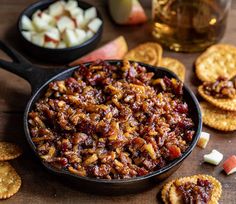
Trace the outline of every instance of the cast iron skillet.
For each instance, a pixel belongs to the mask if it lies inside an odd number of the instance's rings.
[[[84,191],[103,194],[119,194],[134,193],[142,191],[155,184],[155,181],[160,181],[166,178],[176,171],[183,161],[192,151],[195,146],[200,134],[202,127],[201,113],[198,102],[196,98],[189,88],[184,85],[184,97],[189,106],[190,114],[195,124],[195,134],[192,142],[190,146],[182,156],[161,169],[144,176],[128,179],[116,180],[118,179],[111,180],[82,177],[72,174],[68,171],[55,169],[41,160],[37,153],[34,145],[31,139],[27,119],[29,114],[35,103],[44,93],[49,83],[55,80],[62,80],[68,78],[80,66],[69,68],[65,70],[59,69],[43,69],[37,66],[33,65],[19,54],[15,51],[11,49],[4,44],[0,42],[0,48],[12,58],[13,62],[8,62],[4,60],[0,59],[0,67],[1,67],[22,77],[30,83],[32,88],[32,95],[26,107],[24,114],[24,129],[27,140],[32,150],[46,168],[47,169],[58,176],[66,179],[70,183],[75,183],[77,188]],[[146,67],[148,71],[155,72],[155,76],[164,77],[164,76],[178,78],[175,74],[161,67],[155,67],[140,63],[141,65]],[[122,61],[117,60],[109,60],[108,62],[114,65]],[[86,63],[85,66],[90,65],[90,63]]]

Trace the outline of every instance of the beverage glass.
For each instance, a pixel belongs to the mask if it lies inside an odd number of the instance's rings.
[[[228,13],[231,5],[231,0],[152,0],[152,11],[153,21],[152,34],[157,40],[159,42],[170,49],[175,51],[188,52],[192,52],[201,51],[214,44],[220,40],[224,34],[225,31]]]

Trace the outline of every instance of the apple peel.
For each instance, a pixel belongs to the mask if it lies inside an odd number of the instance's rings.
[[[69,66],[75,66],[79,64],[87,62],[94,61],[98,59],[104,60],[115,59],[122,59],[127,52],[128,51],[128,47],[125,38],[122,36],[120,36],[112,41],[111,41],[99,48],[81,58],[78,59],[70,63]]]
[[[227,159],[223,164],[223,168],[227,175],[228,175],[232,174],[236,172],[236,156],[234,155],[233,155]]]

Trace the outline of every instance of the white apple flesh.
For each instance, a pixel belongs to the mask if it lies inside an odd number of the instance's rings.
[[[75,24],[73,20],[69,17],[65,16],[62,16],[57,22],[57,26],[60,32],[62,32],[66,29],[73,29],[75,28]]]
[[[143,23],[147,21],[147,17],[144,11],[144,10],[138,0],[109,0],[108,3],[110,13],[113,19],[117,24],[126,25],[132,25],[139,24]]]
[[[21,25],[23,30],[35,31],[33,30],[35,30],[33,25],[32,22],[28,16],[24,15],[23,14],[21,21]]]
[[[97,18],[93,19],[88,25],[88,28],[95,33],[97,32],[102,24],[102,23],[101,19]]]

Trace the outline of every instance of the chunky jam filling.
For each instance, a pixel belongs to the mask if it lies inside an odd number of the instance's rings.
[[[204,90],[204,92],[208,95],[212,96],[216,98],[236,98],[236,79],[232,80],[234,81],[229,81],[228,79],[223,77],[219,77],[214,83],[208,82],[204,82],[203,86]]]
[[[116,65],[101,61],[97,61],[88,67],[81,65],[79,69],[75,71],[73,76],[61,81],[55,81],[49,84],[48,89],[42,98],[36,103],[34,108],[29,114],[29,123],[32,140],[37,148],[38,153],[44,161],[57,168],[62,168],[81,176],[85,176],[109,179],[117,179],[128,178],[145,175],[161,168],[182,155],[191,143],[194,133],[194,125],[192,120],[189,116],[188,106],[183,98],[182,82],[165,77],[160,79],[151,72],[147,72],[146,68],[135,63],[124,62]]]
[[[198,179],[196,184],[191,182],[188,182],[183,185],[177,186],[177,188],[178,192],[182,195],[183,203],[186,204],[206,204],[210,201],[211,197],[211,193],[213,189],[213,187],[212,183],[207,180]]]

